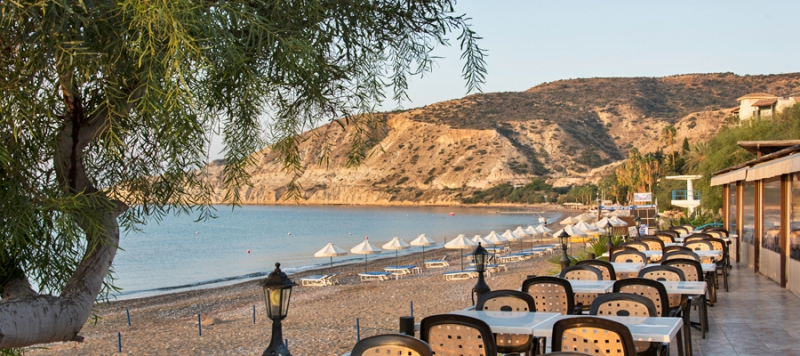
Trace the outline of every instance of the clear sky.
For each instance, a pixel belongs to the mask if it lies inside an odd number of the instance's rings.
[[[535,1],[469,0],[457,2],[456,13],[465,13],[472,18],[473,29],[484,39],[479,43],[487,50],[487,82],[483,88],[483,92],[522,91],[542,83],[562,79],[598,77],[654,77],[691,73],[732,72],[736,74],[776,74],[800,71],[800,0],[768,1],[702,0],[621,1],[559,0]],[[409,94],[412,101],[403,103],[403,107],[410,108],[462,97],[466,94],[463,80],[460,76],[462,64],[458,43],[453,35],[452,47],[439,49],[434,54],[445,57],[439,60],[434,72],[409,81]],[[381,109],[390,110],[398,106],[389,100]]]

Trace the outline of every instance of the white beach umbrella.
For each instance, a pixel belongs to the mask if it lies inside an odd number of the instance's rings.
[[[463,249],[470,249],[474,248],[478,244],[467,238],[462,234],[460,234],[454,239],[446,243],[444,246],[447,249],[456,249],[460,250],[461,264],[461,268],[463,271]]]
[[[314,256],[316,258],[330,257],[330,265],[332,269],[332,257],[339,256],[347,255],[347,251],[340,248],[336,246],[332,243],[328,243],[325,247],[315,253]]]
[[[598,221],[594,224],[596,227],[604,229],[608,226],[610,225],[613,226],[610,222],[608,217],[606,217]]]
[[[471,240],[477,244],[479,243],[483,245],[484,246],[491,246],[495,244],[485,239],[479,235],[475,235]]]
[[[577,215],[577,219],[585,222],[588,222],[593,220],[596,219],[597,215],[596,214],[588,213],[584,213],[578,216]]]
[[[522,240],[522,237],[514,233],[510,230],[506,230],[501,236],[509,240],[510,241]],[[522,247],[520,244],[520,252],[522,248]]]
[[[574,225],[574,228],[578,229],[584,232],[588,235],[595,235],[600,234],[601,230],[598,228],[594,226],[583,221],[580,222]]]
[[[571,237],[583,237],[587,236],[587,234],[571,225],[567,225],[569,226],[566,226],[561,230],[556,231],[554,234],[556,236],[560,235],[562,231],[566,231],[570,236]]]
[[[398,251],[402,249],[405,249],[410,248],[410,245],[403,240],[398,237],[394,237],[394,238],[382,246],[383,249],[390,250],[395,250],[396,254],[396,265],[398,262]]]
[[[561,225],[572,225],[578,223],[579,221],[581,221],[574,217],[568,217],[560,222]]]
[[[524,230],[521,226],[519,226],[512,232],[515,234],[522,237],[529,236],[530,234]]]
[[[525,233],[532,236],[535,235],[539,234],[539,232],[537,232],[535,227],[531,226],[528,226],[528,227],[524,229]]]
[[[508,241],[509,240],[505,238],[500,235],[496,234],[496,232],[492,230],[489,234],[484,237],[484,239],[491,242],[496,245],[499,245],[503,243]]]
[[[609,218],[609,223],[610,221],[611,225],[615,227],[628,226],[628,224],[624,221],[615,216],[611,216],[613,217]]]
[[[537,233],[542,234],[552,233],[553,231],[545,226],[544,224],[540,224],[534,228],[537,232]]]
[[[425,246],[429,246],[437,244],[434,240],[429,238],[424,235],[426,234],[420,234],[417,238],[411,241],[410,244],[412,246],[422,246],[422,258],[423,262],[422,265],[424,265],[424,260]]]
[[[367,270],[367,254],[377,254],[381,252],[381,249],[369,243],[368,238],[369,237],[365,237],[365,240],[361,243],[352,248],[351,248],[350,252],[354,254],[363,254],[365,257],[365,273]]]

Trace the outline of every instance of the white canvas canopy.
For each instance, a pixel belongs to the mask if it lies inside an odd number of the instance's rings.
[[[339,256],[347,255],[347,251],[340,248],[336,246],[332,243],[328,243],[325,247],[315,253],[314,256],[316,258],[330,257],[330,265],[332,268],[332,257]]]
[[[558,231],[554,233],[554,237],[560,235],[562,231],[566,231],[570,236],[571,237],[583,237],[587,236],[587,234],[571,225],[569,225]]]
[[[462,234],[460,234],[454,239],[446,243],[444,247],[448,249],[460,249],[461,264],[461,268],[463,271],[463,249],[470,249],[475,248],[478,244],[467,238]]]
[[[532,226],[529,226],[523,230],[527,233],[526,234],[533,236],[534,235],[540,234],[537,230],[536,232],[536,228]]]
[[[553,231],[545,226],[544,224],[541,224],[534,228],[537,232],[541,234],[552,233]]]
[[[603,229],[605,229],[606,226],[614,226],[610,223],[609,218],[606,217],[598,221],[594,224],[597,227]]]
[[[477,244],[479,243],[483,246],[491,246],[495,244],[485,239],[479,235],[475,235],[471,240]]]
[[[577,219],[586,222],[588,222],[596,219],[597,217],[596,212],[595,214],[591,213],[585,213],[578,216]]]
[[[520,226],[519,226],[512,232],[515,234],[519,236],[524,237],[530,235]]]
[[[505,238],[500,235],[496,234],[496,232],[492,230],[489,234],[484,237],[484,239],[491,242],[496,245],[498,245],[508,241],[509,240]]]
[[[610,221],[611,225],[615,227],[628,226],[628,224],[624,221],[615,216],[611,216],[613,217],[609,218],[609,223]]]
[[[351,248],[350,252],[354,254],[363,254],[365,257],[365,273],[367,270],[367,254],[377,254],[381,252],[381,249],[369,243],[368,238],[369,237],[365,237],[365,240],[361,243],[352,248]]]
[[[598,228],[592,225],[588,224],[583,221],[580,222],[574,225],[574,229],[575,228],[584,232],[588,235],[595,235],[600,234],[601,230]]]
[[[412,246],[422,246],[422,261],[423,261],[422,265],[424,265],[424,260],[425,260],[424,256],[425,252],[425,246],[429,246],[434,245],[437,243],[432,239],[428,238],[425,234],[420,234],[419,236],[410,242],[411,247]]]
[[[577,223],[581,220],[579,220],[574,217],[568,217],[560,222],[561,225],[572,225]]]
[[[398,237],[394,237],[394,238],[382,246],[383,249],[390,250],[395,250],[396,256],[396,265],[398,262],[398,251],[402,249],[405,249],[410,248],[410,245],[403,240]]]
[[[509,240],[509,241],[513,241],[520,240],[520,252],[522,249],[522,236],[520,236],[514,233],[510,230],[506,230],[501,236]]]

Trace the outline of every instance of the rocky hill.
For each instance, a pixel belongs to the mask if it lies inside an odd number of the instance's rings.
[[[505,182],[524,184],[533,176],[547,177],[552,184],[559,186],[595,181],[625,158],[633,146],[643,152],[677,149],[685,136],[691,142],[708,139],[716,132],[737,102],[735,98],[751,92],[766,92],[781,96],[800,91],[800,73],[759,76],[740,76],[728,73],[682,75],[659,78],[600,78],[565,80],[542,84],[523,92],[478,94],[400,112],[384,113],[386,129],[378,142],[379,148],[357,168],[345,168],[345,158],[349,147],[347,133],[337,124],[324,125],[316,130],[325,130],[333,141],[327,166],[317,164],[325,146],[314,132],[308,132],[300,150],[307,168],[299,181],[305,190],[306,204],[456,204],[461,196]],[[255,154],[259,163],[251,169],[253,187],[245,189],[245,203],[270,204],[283,202],[289,177],[282,171],[275,152],[266,149]],[[673,124],[678,130],[675,147],[666,147],[660,139],[661,128]],[[209,165],[210,178],[218,183],[223,162],[215,162]]]

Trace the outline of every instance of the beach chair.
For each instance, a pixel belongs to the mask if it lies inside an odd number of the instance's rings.
[[[372,281],[376,280],[381,281],[389,280],[394,275],[388,272],[382,271],[372,271],[359,273],[358,274],[362,282],[367,281]]]
[[[300,278],[301,284],[303,286],[322,286],[335,285],[339,284],[337,276],[338,276],[338,272],[333,274],[319,275],[311,275],[304,277]]]
[[[394,275],[400,275],[398,276],[408,275],[416,273],[421,273],[421,269],[413,265],[391,265],[384,268],[384,271],[391,273]]]
[[[443,273],[445,279],[449,281],[456,280],[462,280],[474,278],[478,278],[478,272],[474,270],[467,270],[447,272]]]
[[[423,261],[425,266],[425,268],[440,268],[449,267],[448,256],[446,253],[441,259],[435,260],[427,260]]]

